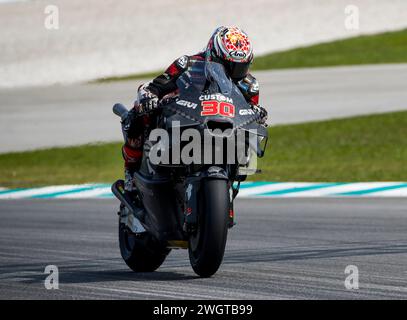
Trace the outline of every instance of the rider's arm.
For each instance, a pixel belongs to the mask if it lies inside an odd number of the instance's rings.
[[[247,76],[238,82],[237,85],[240,90],[248,103],[252,105],[258,105],[259,103],[259,85],[257,79],[252,76],[251,74],[247,74]]]
[[[142,85],[138,89],[137,98],[134,104],[134,109],[136,113],[139,113],[148,110],[154,109],[158,106],[158,101],[166,95],[176,90],[177,88],[176,81],[183,71],[184,72],[186,70],[189,60],[188,56],[182,56],[171,64],[164,73],[158,76],[151,81]]]
[[[261,118],[260,123],[264,124],[267,119],[267,112],[264,108],[259,105],[259,85],[257,80],[249,73],[246,77],[238,82],[237,85],[240,90],[248,103],[251,105],[254,110],[260,114]]]
[[[186,70],[189,60],[189,56],[182,56],[175,61],[166,69],[164,73],[158,76],[154,79],[146,86],[146,90],[148,90],[154,94],[160,99],[166,95],[176,90],[177,88],[176,81],[181,74]]]

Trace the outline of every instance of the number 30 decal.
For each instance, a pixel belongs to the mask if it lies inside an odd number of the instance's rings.
[[[222,116],[233,117],[235,116],[235,106],[229,103],[225,102],[219,102],[215,100],[210,100],[208,101],[203,101],[201,105],[202,105],[202,107],[201,116],[222,115]]]

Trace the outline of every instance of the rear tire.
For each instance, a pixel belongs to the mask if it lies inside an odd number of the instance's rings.
[[[139,234],[132,233],[123,223],[119,223],[119,242],[121,255],[126,264],[135,272],[152,272],[159,268],[171,250],[163,246],[154,239],[153,236],[146,232]]]
[[[229,190],[226,180],[216,179],[207,179],[202,181],[201,202],[201,211],[198,215],[198,224],[196,233],[189,238],[189,256],[191,265],[196,274],[202,277],[210,277],[217,271],[223,259],[226,243],[229,219]]]

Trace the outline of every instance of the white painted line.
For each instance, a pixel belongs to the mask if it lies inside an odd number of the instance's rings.
[[[403,188],[387,190],[369,193],[364,196],[378,197],[376,196],[385,197],[407,197],[407,187],[403,187]]]
[[[238,197],[243,198],[290,197],[320,197],[329,196],[378,197],[407,197],[407,182],[367,182],[340,184],[328,183],[294,182],[281,183],[265,182],[248,182],[240,190]],[[1,188],[5,194],[0,194],[0,199],[20,199],[34,197],[48,198],[75,199],[108,198],[113,196],[109,184],[85,184],[83,185],[71,185],[53,186],[21,190],[10,190]],[[379,189],[371,193],[372,189]],[[379,190],[383,188],[389,190]]]
[[[370,189],[396,185],[400,183],[396,182],[361,182],[359,183],[352,183],[341,185],[333,186],[312,190],[307,190],[293,193],[289,193],[280,195],[280,196],[285,197],[299,197],[297,196],[306,197],[312,197],[323,196],[336,195],[342,193],[356,191],[361,191]]]
[[[69,194],[59,195],[54,198],[69,199],[77,199],[96,198],[110,192],[111,194],[111,188],[109,187],[100,187],[102,188],[98,188],[91,190],[84,191],[72,194]]]
[[[19,190],[14,191],[10,190],[11,191],[10,193],[0,194],[0,199],[11,199],[30,198],[28,197],[43,195],[58,192],[62,192],[80,189],[85,187],[89,187],[93,185],[91,184],[85,184],[83,185],[69,185],[53,186],[23,190],[19,191]]]
[[[245,189],[241,189],[239,192],[238,196],[241,197],[246,197],[256,195],[263,193],[277,191],[285,189],[293,188],[298,187],[305,187],[313,185],[315,183],[305,183],[294,182],[290,183],[272,183],[268,185],[265,185],[256,187],[252,187]]]

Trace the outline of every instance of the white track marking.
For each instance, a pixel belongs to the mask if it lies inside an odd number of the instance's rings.
[[[332,186],[329,187],[303,191],[280,195],[286,197],[295,197],[299,196],[304,197],[313,197],[335,195],[341,193],[366,190],[374,188],[378,188],[395,185],[400,184],[399,182],[370,182],[366,183],[360,182],[362,183],[351,183],[342,185]]]
[[[273,183],[259,184],[255,182],[245,183],[245,187],[241,189],[238,195],[239,198],[290,197],[309,197],[338,196],[371,197],[407,197],[407,187],[404,182],[369,182],[349,183],[341,185],[329,184],[320,183],[302,182]],[[14,190],[0,189],[0,191],[7,191],[3,194],[0,194],[0,199],[21,199],[35,197],[66,199],[84,199],[114,197],[108,184],[85,184],[83,185],[71,185],[53,186],[23,190]],[[395,185],[395,189],[383,190],[378,190],[374,192],[362,193],[371,189],[391,187]],[[360,194],[342,195],[343,193],[354,192],[360,191]],[[316,186],[316,189],[304,190],[300,189],[311,187]],[[275,194],[265,194],[271,192],[279,192]],[[90,188],[87,190],[80,190],[84,188]],[[284,190],[288,190],[286,194]]]
[[[97,188],[92,190],[84,191],[83,191],[79,193],[71,194],[67,194],[56,196],[56,198],[66,199],[70,199],[89,198],[96,198],[107,193],[111,192],[111,188],[109,187],[100,187],[102,188]]]
[[[0,199],[11,199],[28,198],[33,196],[37,196],[55,193],[56,192],[61,192],[72,191],[80,189],[86,187],[93,186],[90,184],[87,184],[83,185],[71,185],[51,186],[39,188],[36,188],[24,190],[19,190],[13,191],[10,193],[0,194]]]
[[[301,187],[306,187],[311,185],[314,183],[304,183],[295,182],[291,183],[272,183],[268,185],[249,187],[251,188],[241,189],[239,192],[238,196],[242,198],[260,194],[263,193],[277,191],[290,188]]]
[[[381,191],[375,192],[370,193],[365,196],[368,196],[375,197],[379,196],[384,197],[407,197],[407,185],[406,187],[395,189]]]

